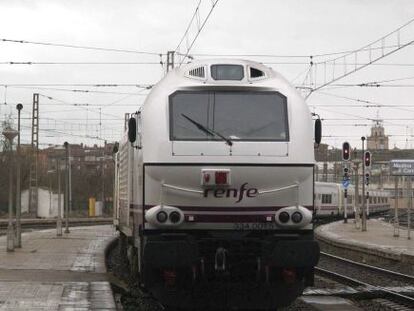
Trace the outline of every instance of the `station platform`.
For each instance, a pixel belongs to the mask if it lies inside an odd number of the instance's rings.
[[[115,237],[114,229],[109,225],[98,225],[100,226],[80,227],[70,228],[70,233],[64,234],[60,237],[56,236],[56,229],[52,229],[30,232],[22,234],[22,248],[17,249],[13,252],[7,252],[6,236],[0,236],[0,310],[33,310],[37,311],[62,310],[117,310],[106,272],[105,259],[105,250],[108,245]]]
[[[367,231],[363,232],[356,227],[353,219],[349,219],[347,224],[339,221],[320,226],[315,229],[315,237],[319,240],[329,245],[336,246],[363,254],[371,255],[390,260],[411,265],[414,264],[414,232],[411,232],[411,239],[407,239],[407,229],[399,228],[399,237],[394,237],[394,229],[393,225],[377,219],[372,219],[367,221]]]

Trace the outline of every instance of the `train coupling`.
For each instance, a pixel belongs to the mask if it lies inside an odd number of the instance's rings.
[[[222,272],[226,271],[226,263],[227,251],[225,248],[221,247],[218,247],[215,254],[215,270],[218,272]]]

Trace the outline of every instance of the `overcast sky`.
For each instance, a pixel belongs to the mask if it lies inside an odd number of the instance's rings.
[[[22,142],[30,143],[32,93],[40,93],[40,143],[43,148],[49,143],[59,144],[66,140],[73,143],[101,144],[104,138],[110,142],[119,139],[123,126],[124,113],[135,111],[145,98],[146,90],[136,86],[156,83],[164,74],[159,55],[176,49],[200,0],[97,1],[19,0],[0,0],[0,115],[2,121],[10,115],[16,119],[15,105],[20,102],[24,105],[22,117]],[[414,18],[414,1],[410,0],[291,0],[287,1],[279,0],[220,0],[215,8],[190,52],[196,58],[203,58],[202,54],[273,55],[275,57],[244,56],[240,57],[267,63],[297,86],[301,86],[309,66],[309,56],[355,50],[393,31]],[[360,144],[360,137],[369,134],[369,128],[377,116],[382,119],[391,142],[390,147],[413,147],[414,123],[414,51],[411,45],[363,69],[312,94],[308,99],[308,105],[324,119],[324,142],[338,147],[347,139],[353,145]],[[2,39],[119,49],[125,52],[95,50],[8,42]],[[410,24],[401,31],[401,44],[414,40],[414,25]],[[356,84],[395,79],[391,82],[382,82],[380,87],[359,87],[337,84]],[[199,19],[204,19],[211,7],[211,0],[202,0]],[[180,50],[184,51],[187,43],[194,39],[194,27],[190,27],[190,35],[184,40]],[[319,65],[315,74],[320,83],[324,78],[323,66]],[[332,59],[335,55],[314,57],[315,62]],[[383,42],[384,46],[395,45],[395,36]],[[39,62],[44,64],[8,64],[8,62]],[[334,67],[337,75],[343,69],[343,65]],[[118,84],[112,87],[94,86],[97,84]],[[150,54],[131,53],[125,50],[154,53]],[[374,102],[388,107],[372,107]],[[363,55],[356,62],[364,62]],[[345,62],[356,63],[353,58]]]

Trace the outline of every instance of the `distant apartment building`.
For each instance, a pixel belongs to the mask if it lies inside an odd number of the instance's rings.
[[[89,146],[82,144],[70,144],[69,149],[70,162],[73,170],[94,170],[101,169],[101,165],[103,164],[105,169],[113,167],[112,150],[114,144],[108,143],[103,146],[93,145],[94,146]],[[39,151],[39,154],[46,155],[45,157],[39,157],[47,161],[47,167],[53,167],[55,166],[54,162],[59,158],[63,162],[65,158],[65,152],[62,148],[58,149],[54,147],[50,147]]]

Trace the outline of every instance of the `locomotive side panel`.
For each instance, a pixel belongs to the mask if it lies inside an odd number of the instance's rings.
[[[132,231],[130,225],[130,206],[132,199],[132,194],[134,191],[132,186],[133,170],[133,149],[128,141],[124,140],[119,147],[119,151],[117,155],[118,159],[117,171],[118,179],[118,208],[119,210],[118,215],[119,219],[118,221],[120,230],[128,236],[132,236]]]

